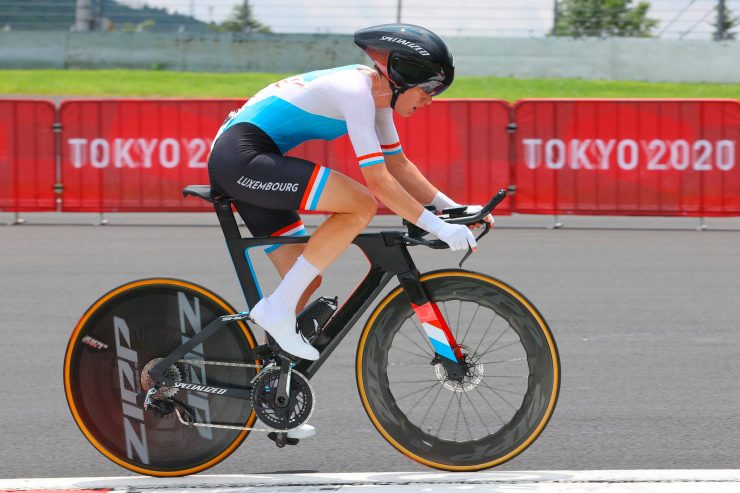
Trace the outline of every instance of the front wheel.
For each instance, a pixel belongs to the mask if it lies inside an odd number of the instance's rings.
[[[153,476],[178,476],[196,473],[217,464],[235,450],[249,431],[183,425],[173,411],[163,415],[143,410],[146,391],[149,386],[148,371],[159,359],[168,355],[219,316],[235,313],[234,309],[215,294],[195,284],[173,279],[144,279],[121,286],[105,295],[88,309],[73,331],[66,353],[64,368],[64,384],[68,404],[77,425],[93,446],[112,461],[132,471]],[[202,362],[256,363],[254,354],[255,340],[248,327],[242,322],[231,322],[183,357],[198,362],[173,364],[166,372],[168,376],[178,381],[206,386],[210,384],[234,387],[247,387],[255,374],[256,368],[216,366]],[[256,418],[248,401],[171,387],[161,390],[162,398],[178,399],[194,412],[195,421],[208,424],[227,423],[251,428]]]
[[[541,315],[522,295],[501,281],[481,274],[460,270],[433,271],[420,277],[430,301],[436,302],[468,362],[468,372],[462,381],[448,379],[443,367],[434,357],[434,351],[402,288],[395,288],[371,314],[360,337],[356,362],[357,383],[364,408],[375,426],[388,442],[405,455],[428,466],[449,471],[475,471],[497,466],[515,457],[531,445],[543,430],[553,413],[559,392],[560,378],[559,356],[553,336]]]

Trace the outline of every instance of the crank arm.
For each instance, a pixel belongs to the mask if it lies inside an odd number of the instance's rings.
[[[275,397],[275,405],[279,408],[283,408],[287,407],[290,400],[289,390],[290,392],[290,381],[293,362],[287,358],[281,356],[280,374],[277,389],[277,393]]]

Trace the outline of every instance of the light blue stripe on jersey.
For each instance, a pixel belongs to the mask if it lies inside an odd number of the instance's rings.
[[[398,149],[394,151],[388,151],[390,152],[383,151],[383,154],[386,155],[393,155],[398,154],[402,152],[402,149],[398,148],[400,149]]]
[[[379,160],[375,160],[364,163],[359,166],[362,168],[370,166],[377,164],[380,164],[386,162],[382,159],[377,159]]]
[[[356,65],[351,65],[309,72],[298,76],[305,82],[310,82],[319,78],[323,76],[339,72],[351,70],[355,70],[361,65],[354,64]]]
[[[315,210],[317,206],[319,199],[324,187],[329,175],[329,169],[322,167],[320,181],[316,190],[313,198],[311,204],[309,204],[309,210]]]
[[[227,128],[237,123],[247,122],[256,125],[269,136],[283,153],[306,141],[315,139],[332,140],[347,133],[347,127],[345,121],[332,118],[308,112],[276,96],[270,96],[252,105],[243,107],[235,117],[228,124]]]

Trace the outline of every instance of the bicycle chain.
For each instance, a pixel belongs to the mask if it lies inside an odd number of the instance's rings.
[[[189,422],[182,418],[179,409],[175,408],[176,415],[181,424],[189,426],[246,431],[269,432],[285,433],[290,430],[282,430],[270,428],[244,427],[234,425],[214,424],[201,423],[193,422]],[[274,365],[274,362],[267,365],[260,365],[244,363],[239,363],[223,362],[189,359],[181,359],[176,362],[191,365],[207,365],[232,367],[255,368],[265,369]],[[312,415],[315,408],[315,394],[314,396],[312,410],[308,417],[304,422],[304,424],[308,422]],[[256,374],[261,374],[261,371]],[[313,395],[312,387],[311,391]]]
[[[221,362],[215,361],[211,361],[192,359],[182,359],[175,362],[192,365],[205,365],[222,366],[233,367],[256,368],[262,368],[267,365],[262,365],[243,363]]]

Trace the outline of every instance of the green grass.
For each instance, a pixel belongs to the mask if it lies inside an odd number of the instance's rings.
[[[287,74],[243,73],[221,74],[160,71],[118,70],[0,70],[0,95],[24,95],[126,97],[224,98],[242,98],[253,95],[263,87]],[[524,79],[485,77],[458,77],[451,89],[444,93],[442,97],[457,98],[497,98],[512,101],[525,98],[727,98],[740,99],[740,84],[657,83],[626,81],[592,81],[572,79]]]

